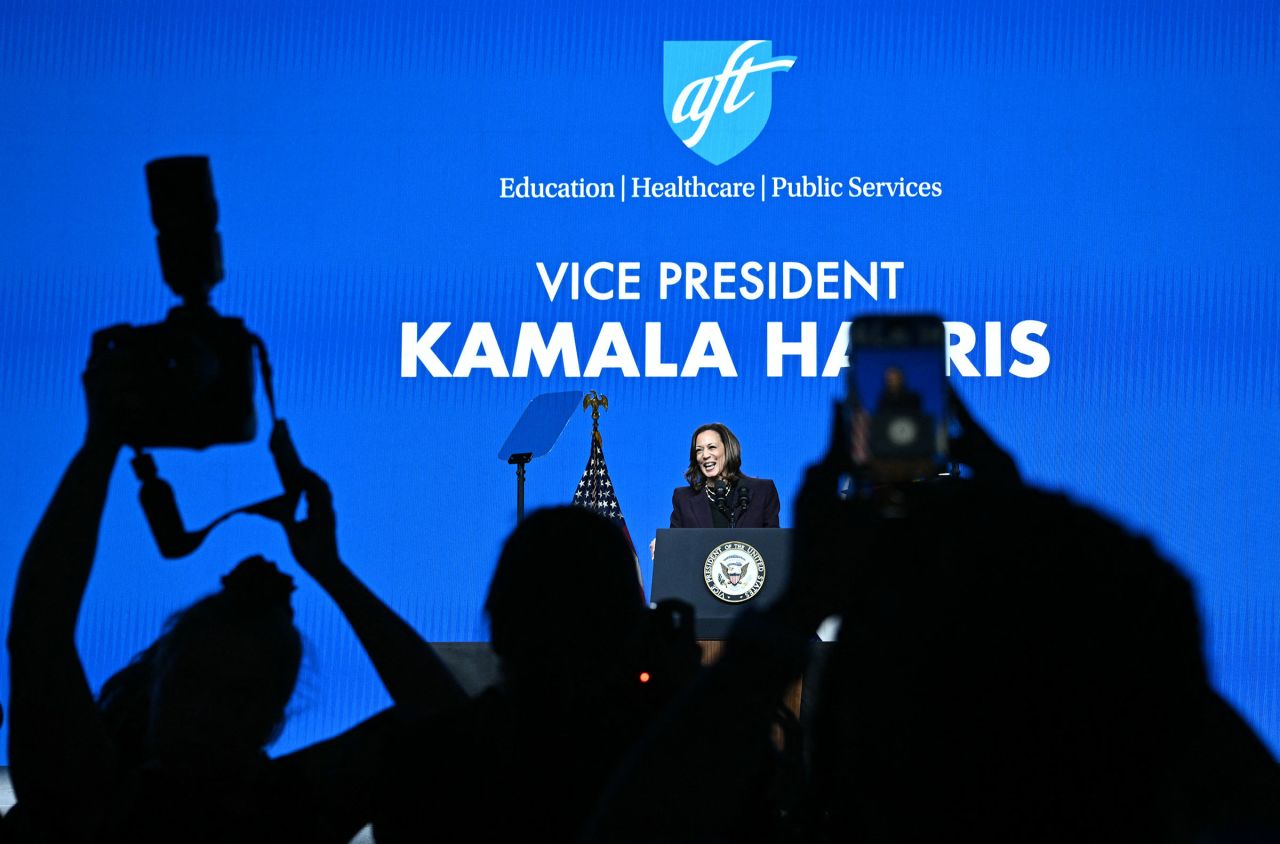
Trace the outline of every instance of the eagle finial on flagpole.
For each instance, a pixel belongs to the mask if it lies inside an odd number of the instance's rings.
[[[592,411],[591,417],[593,426],[592,437],[593,441],[597,442],[601,441],[598,425],[600,417],[600,409],[608,410],[608,402],[607,397],[593,390],[588,392],[584,395],[583,402],[583,406],[584,412],[589,406]]]

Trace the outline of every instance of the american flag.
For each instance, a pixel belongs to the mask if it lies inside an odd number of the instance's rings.
[[[636,552],[636,543],[631,542],[631,532],[627,528],[627,520],[622,518],[622,506],[618,501],[618,493],[613,492],[613,482],[609,478],[609,467],[604,465],[604,445],[597,427],[591,430],[591,456],[586,459],[586,469],[582,470],[582,477],[573,493],[573,503],[601,515],[617,524],[631,549],[631,557],[636,563],[636,583],[640,588],[640,599],[644,602],[644,574],[640,570],[640,556]]]
[[[631,538],[617,498],[613,483],[610,478],[603,452],[602,439],[598,431],[593,429],[590,456],[574,494],[572,504],[586,508],[617,523],[634,551],[634,543]]]

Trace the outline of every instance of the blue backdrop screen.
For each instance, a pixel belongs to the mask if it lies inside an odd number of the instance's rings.
[[[1153,540],[1196,584],[1214,681],[1274,748],[1280,748],[1280,554],[1275,513],[1280,477],[1270,464],[1280,432],[1280,240],[1275,236],[1280,172],[1280,10],[1274,4],[942,2],[644,4],[642,11],[595,3],[486,4],[475,9],[400,2],[7,2],[0,16],[0,606],[6,621],[16,563],[85,425],[79,379],[93,330],[109,324],[158,322],[173,302],[159,275],[142,166],[151,157],[208,154],[221,207],[227,278],[213,296],[221,313],[240,316],[270,345],[280,406],[304,456],[334,487],[346,560],[432,641],[484,641],[481,605],[498,548],[514,521],[514,472],[495,454],[528,401],[542,392],[597,389],[610,399],[601,423],[610,471],[648,579],[647,539],[665,524],[695,426],[722,420],[742,439],[746,472],[778,481],[785,527],[803,467],[823,450],[830,402],[845,392],[843,326],[853,315],[936,311],[949,320],[950,380],[1036,482],[1097,506]],[[161,561],[136,502],[136,482],[122,461],[111,487],[100,551],[79,626],[80,651],[95,686],[154,638],[166,615],[212,589],[234,561],[258,551],[292,566],[279,528],[246,518],[221,529],[189,560]],[[320,590],[299,576],[298,621],[309,643],[307,668],[280,751],[333,734],[388,702],[352,633]],[[191,524],[279,489],[263,437],[253,445],[157,454]],[[588,457],[590,419],[576,414],[555,449],[529,466],[530,505],[567,502]]]

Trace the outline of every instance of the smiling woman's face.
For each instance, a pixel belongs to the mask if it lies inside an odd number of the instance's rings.
[[[698,435],[695,442],[695,460],[705,478],[714,479],[722,472],[724,465],[724,447],[720,435],[714,430],[705,430]]]

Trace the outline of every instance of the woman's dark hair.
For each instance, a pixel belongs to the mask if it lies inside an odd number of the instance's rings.
[[[224,588],[169,616],[159,637],[104,683],[97,701],[107,730],[126,764],[145,761],[152,695],[157,679],[166,674],[183,669],[184,660],[193,644],[225,632],[238,633],[256,644],[265,664],[270,666],[270,675],[253,704],[258,708],[254,741],[262,747],[272,742],[284,725],[285,708],[295,688],[302,656],[302,638],[294,625],[290,596],[294,588],[292,578],[279,572],[275,565],[258,556],[244,560],[220,580]]]
[[[741,457],[740,443],[734,434],[723,423],[707,423],[694,430],[689,451],[689,465],[685,472],[685,477],[691,487],[697,490],[702,488],[706,480],[702,473],[696,454],[697,440],[700,434],[706,431],[715,431],[722,441],[724,452],[724,465],[719,476],[731,485],[740,477]]]

